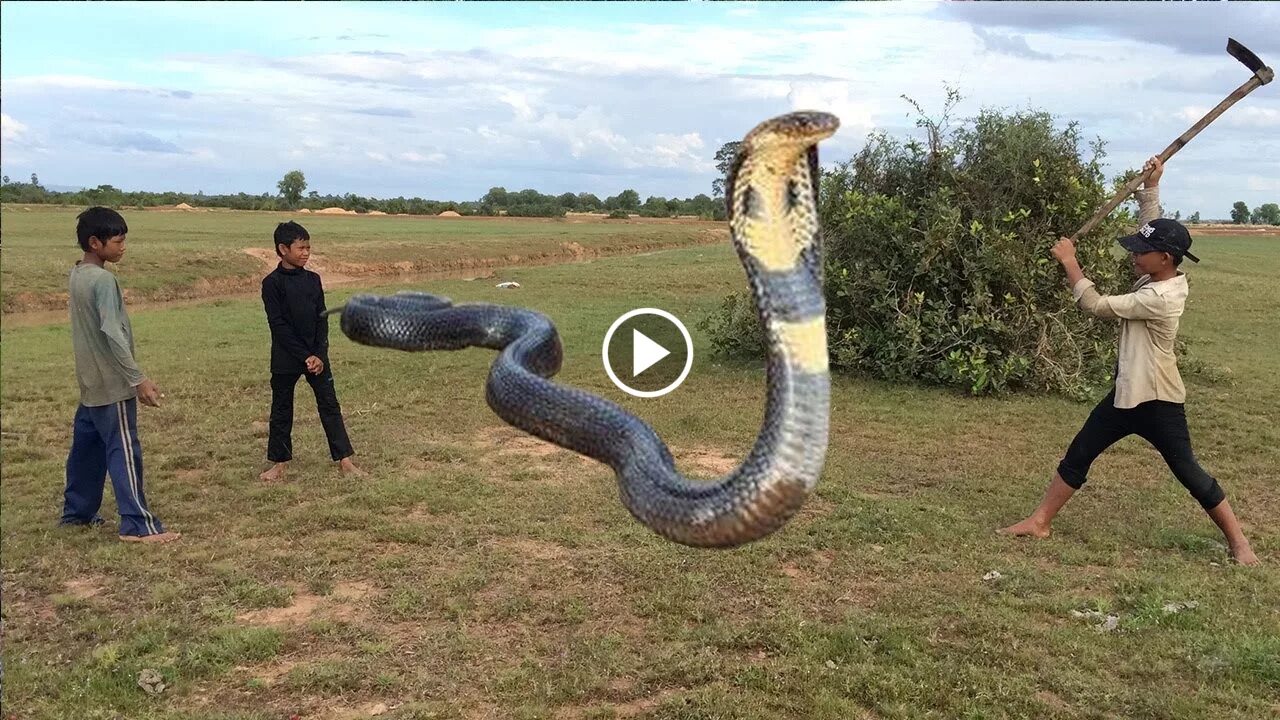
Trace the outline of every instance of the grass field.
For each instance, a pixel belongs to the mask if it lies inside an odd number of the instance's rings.
[[[155,511],[185,538],[172,546],[146,548],[118,543],[112,530],[58,530],[65,455],[76,399],[66,323],[5,325],[2,361],[4,713],[20,718],[176,719],[389,718],[723,719],[810,718],[1264,718],[1280,713],[1280,364],[1280,242],[1273,238],[1199,238],[1185,332],[1199,359],[1222,370],[1225,380],[1189,379],[1189,417],[1198,455],[1223,484],[1265,565],[1247,569],[1230,564],[1217,531],[1148,447],[1131,437],[1104,456],[1047,541],[1012,540],[992,531],[1028,513],[1089,407],[1057,398],[974,399],[948,392],[839,377],[834,388],[830,458],[818,490],[797,519],[764,541],[730,551],[698,551],[663,542],[630,519],[606,468],[507,429],[483,403],[489,351],[414,355],[355,346],[333,331],[332,361],[351,436],[370,477],[353,483],[336,476],[305,385],[299,391],[292,482],[264,486],[268,335],[259,302],[239,297],[134,312],[141,364],[168,394],[164,408],[140,410],[148,492]],[[687,472],[709,478],[744,455],[758,428],[765,391],[760,367],[714,362],[696,322],[745,280],[726,243],[576,264],[505,270],[523,289],[500,292],[490,282],[442,280],[413,284],[464,301],[518,302],[555,318],[567,349],[561,380],[623,403],[655,426]],[[600,340],[614,317],[638,306],[660,306],[685,320],[694,336],[697,359],[687,383],[663,399],[639,400],[615,390],[600,368]],[[347,252],[363,247],[336,237],[375,218],[335,218],[311,230]],[[45,266],[38,242],[28,239],[26,260],[4,256],[4,283]],[[158,670],[168,687],[153,697],[137,686],[143,669]],[[1117,615],[1118,629],[1100,633],[1083,609]],[[498,227],[540,237],[548,224],[507,221]],[[241,247],[229,241],[196,245],[231,256]],[[249,214],[231,219],[243,228],[276,220]],[[333,304],[363,285],[354,283],[329,291]],[[138,225],[178,221],[134,212]]]
[[[315,269],[335,281],[354,277],[410,275],[453,270],[482,270],[502,265],[554,262],[728,240],[723,224],[690,220],[606,220],[599,218],[539,219],[308,215],[277,212],[124,210],[129,227],[126,261],[120,265],[120,279],[134,300],[158,300],[214,296],[257,290],[256,279],[274,263],[272,233],[277,223],[291,219],[302,223],[312,235]],[[81,255],[75,237],[76,216],[81,209],[6,205],[2,221],[5,245],[0,291],[4,312],[65,308],[67,269]]]

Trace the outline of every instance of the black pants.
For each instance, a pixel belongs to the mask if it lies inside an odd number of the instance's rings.
[[[292,431],[294,404],[294,391],[299,376],[305,376],[313,391],[320,419],[327,438],[331,457],[335,461],[351,456],[354,452],[345,428],[331,370],[326,363],[325,369],[318,375],[307,373],[273,373],[271,378],[272,398],[267,455],[270,462],[285,462],[292,459]]]
[[[1225,499],[1225,495],[1215,479],[1200,466],[1193,453],[1183,404],[1156,400],[1145,402],[1131,409],[1119,409],[1114,407],[1114,390],[1098,404],[1072,442],[1058,467],[1058,474],[1071,487],[1078,489],[1084,485],[1090,465],[1105,450],[1119,440],[1131,434],[1136,434],[1149,442],[1162,456],[1176,477],[1205,510],[1211,510]]]

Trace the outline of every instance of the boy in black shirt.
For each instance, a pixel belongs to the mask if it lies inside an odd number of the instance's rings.
[[[310,236],[300,224],[291,221],[277,225],[274,235],[275,251],[282,261],[262,282],[262,297],[272,337],[271,358],[270,362],[272,397],[267,457],[274,465],[260,475],[260,480],[271,481],[282,479],[292,455],[292,432],[294,391],[298,378],[305,375],[314,392],[321,422],[327,437],[331,456],[344,474],[364,474],[352,461],[353,450],[345,428],[328,359],[328,329],[323,288],[319,275],[304,268],[310,257]]]

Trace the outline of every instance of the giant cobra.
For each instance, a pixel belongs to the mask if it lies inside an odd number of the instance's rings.
[[[767,342],[767,398],[763,423],[752,449],[736,469],[714,482],[691,480],[678,471],[671,453],[650,425],[613,402],[550,379],[561,369],[563,350],[556,328],[547,316],[527,309],[486,303],[453,304],[448,298],[407,291],[388,296],[354,295],[340,311],[343,334],[359,344],[408,351],[456,350],[480,346],[498,351],[486,384],[487,403],[505,422],[537,437],[609,465],[616,474],[622,502],[637,520],[669,540],[697,547],[734,547],[763,537],[785,524],[800,508],[815,487],[824,464],[828,440],[830,390],[822,276],[822,242],[817,212],[817,143],[836,132],[838,119],[823,112],[795,112],[764,121],[747,134],[727,180],[728,216],[733,244],[745,271]]]

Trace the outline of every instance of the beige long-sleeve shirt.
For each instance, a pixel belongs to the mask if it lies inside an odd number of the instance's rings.
[[[1085,311],[1100,318],[1119,319],[1121,326],[1114,406],[1123,409],[1132,408],[1143,402],[1158,400],[1185,403],[1185,388],[1178,369],[1175,353],[1175,340],[1188,293],[1188,285],[1186,275],[1180,270],[1175,277],[1161,281],[1152,281],[1149,275],[1139,277],[1128,294],[1103,296],[1087,278],[1076,283],[1072,290],[1078,305]],[[1138,190],[1140,225],[1160,216],[1158,188]]]

